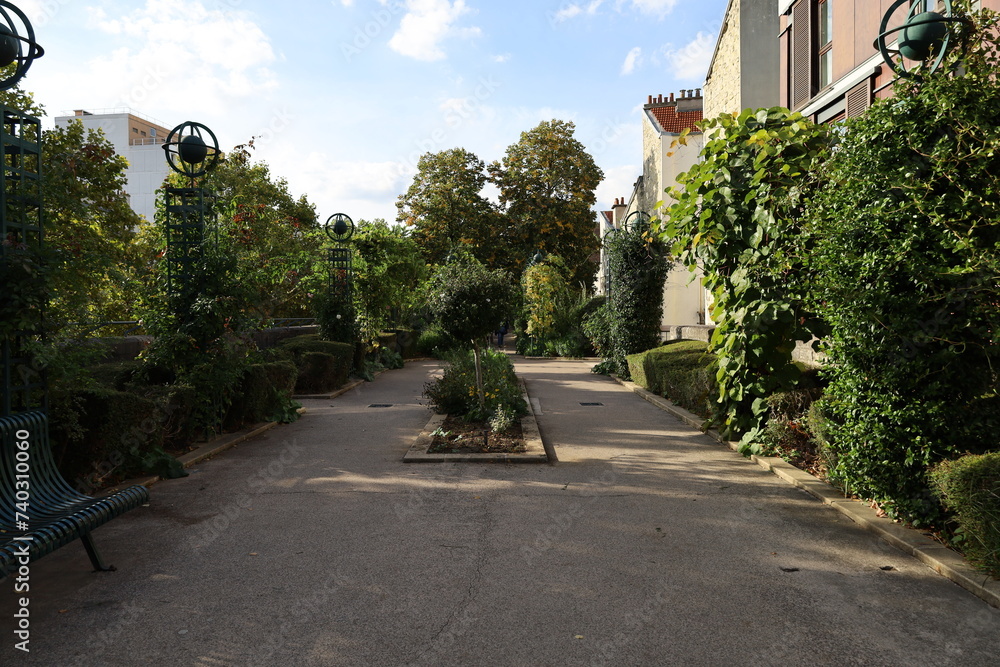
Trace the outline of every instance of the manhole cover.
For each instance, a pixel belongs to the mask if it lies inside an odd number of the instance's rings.
[[[392,404],[371,404],[367,407],[372,408],[390,408],[394,405]]]
[[[600,402],[580,402],[581,407],[582,406],[590,407],[597,406],[603,406],[604,404]]]

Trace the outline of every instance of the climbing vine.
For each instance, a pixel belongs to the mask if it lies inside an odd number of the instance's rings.
[[[743,450],[748,452],[766,420],[768,395],[794,387],[801,371],[791,362],[796,341],[807,341],[825,331],[821,321],[802,304],[808,277],[801,261],[806,241],[800,234],[802,211],[815,185],[814,170],[829,153],[830,130],[783,108],[744,110],[740,115],[723,114],[700,125],[706,139],[700,162],[678,178],[679,187],[671,192],[675,201],[658,224],[659,237],[670,245],[675,256],[690,269],[701,268],[714,301],[712,316],[717,324],[711,346],[718,356],[719,404],[723,430],[730,437],[742,435]],[[686,142],[686,132],[678,141]]]

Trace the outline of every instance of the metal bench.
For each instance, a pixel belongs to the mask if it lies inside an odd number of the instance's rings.
[[[116,568],[104,564],[93,542],[91,531],[118,516],[149,501],[149,491],[143,486],[133,486],[105,497],[95,498],[81,494],[67,483],[56,467],[50,449],[47,416],[41,412],[29,412],[0,418],[0,578],[16,571],[26,555],[33,561],[80,537],[96,571],[111,571]]]

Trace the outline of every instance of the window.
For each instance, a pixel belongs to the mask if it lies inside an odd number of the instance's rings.
[[[833,31],[831,0],[820,0],[818,8],[818,58],[818,88],[823,89],[830,85],[833,80],[832,43]]]
[[[833,0],[799,0],[791,7],[791,28],[789,44],[789,106],[793,109],[800,108],[806,104],[820,91],[833,83]]]

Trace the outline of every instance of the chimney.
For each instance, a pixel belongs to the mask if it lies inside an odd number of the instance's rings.
[[[674,103],[675,101],[674,94],[672,91],[669,95],[669,102]]]
[[[651,95],[649,95],[647,104],[649,104],[649,105],[653,104],[653,96]]]
[[[702,97],[702,93],[701,88],[697,88],[699,89],[696,89],[696,97],[700,98]]]
[[[612,210],[613,214],[612,222],[615,228],[620,228],[624,217],[624,214],[627,208],[623,197],[615,199],[615,203]]]

